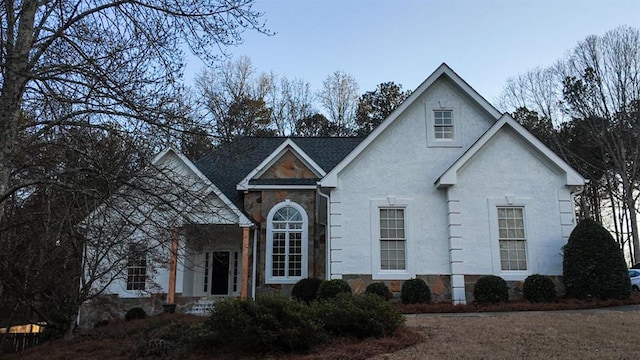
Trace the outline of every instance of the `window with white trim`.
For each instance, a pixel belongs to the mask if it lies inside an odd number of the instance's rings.
[[[434,110],[434,129],[433,127],[434,134],[434,138],[440,140],[447,140],[454,139],[454,129],[453,114],[453,110]]]
[[[129,244],[129,250],[127,267],[126,290],[145,290],[146,280],[146,255],[144,249],[140,244]]]
[[[379,208],[380,222],[379,228],[380,232],[380,262],[381,270],[406,270],[406,245],[405,208]]]
[[[299,205],[288,200],[274,206],[271,210],[268,216],[267,231],[266,277],[267,283],[294,283],[307,276],[307,234],[308,220],[305,210]]]
[[[526,236],[524,217],[524,207],[508,206],[510,207],[497,207],[498,233],[501,269],[505,271],[527,271],[527,265]]]

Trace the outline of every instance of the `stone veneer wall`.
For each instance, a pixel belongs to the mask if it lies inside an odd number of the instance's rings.
[[[466,300],[468,304],[473,303],[475,299],[474,300],[473,292],[475,284],[479,278],[487,275],[464,275],[465,282],[465,286]],[[509,289],[509,296],[510,300],[523,300],[523,287],[524,281],[506,281]],[[549,276],[553,281],[555,285],[556,293],[558,297],[563,296],[565,292],[565,289],[562,280],[562,276]]]
[[[106,294],[98,296],[82,305],[80,309],[79,324],[79,328],[92,328],[98,322],[106,320],[124,319],[126,312],[133,308],[138,307],[142,308],[147,315],[156,315],[163,312],[163,305],[166,304],[166,294],[155,294],[150,296],[137,298],[122,298],[115,295]],[[187,313],[201,297],[184,297],[180,294],[176,294],[176,313]]]
[[[432,302],[451,302],[452,298],[451,287],[451,279],[450,275],[417,275],[416,278],[419,278],[425,281],[430,287],[432,294]],[[382,281],[388,286],[390,291],[394,294],[394,297],[399,298],[404,280],[373,280],[371,275],[343,275],[342,279],[348,282],[351,287],[354,294],[359,294],[364,293],[367,286],[372,283]]]
[[[308,221],[308,277],[313,277],[324,279],[326,263],[326,243],[324,239],[324,231],[321,226],[317,225],[316,216],[317,195],[315,190],[265,190],[261,191],[250,191],[244,195],[244,210],[259,224],[258,247],[258,262],[257,266],[258,280],[256,289],[258,294],[278,292],[289,295],[294,284],[265,284],[265,276],[264,272],[265,266],[267,217],[270,210],[277,204],[287,199],[300,205],[306,210]]]

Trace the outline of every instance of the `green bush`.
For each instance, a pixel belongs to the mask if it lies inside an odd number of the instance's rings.
[[[405,281],[401,289],[401,299],[403,304],[430,303],[431,301],[431,291],[429,287],[422,279],[415,278]]]
[[[138,307],[134,307],[127,311],[125,315],[125,320],[128,321],[138,319],[144,319],[146,318],[146,314],[144,310],[142,308]]]
[[[221,301],[216,304],[204,325],[211,333],[211,346],[224,348],[237,352],[256,352],[261,353],[273,351],[303,351],[324,340],[326,336],[321,326],[313,317],[310,307],[291,298],[278,295],[263,295],[254,300],[240,300],[234,299]]]
[[[490,275],[479,278],[474,287],[473,294],[476,302],[480,304],[497,304],[503,302],[508,302],[509,297],[507,284],[501,277]]]
[[[312,303],[311,307],[315,317],[322,323],[325,330],[332,335],[360,338],[379,337],[390,335],[404,322],[404,316],[388,302],[373,294],[351,295],[346,293],[342,293],[333,298]]]
[[[367,294],[374,294],[379,296],[386,300],[390,300],[393,296],[384,282],[375,282],[370,284],[366,287],[365,292]]]
[[[622,251],[609,232],[593,220],[585,219],[580,222],[572,232],[567,243],[564,247],[563,272],[563,281],[565,285],[567,297],[583,299],[592,297],[603,299],[623,299],[630,296],[630,282],[626,265]]]
[[[525,300],[536,303],[547,302],[551,302],[555,301],[556,295],[555,285],[552,279],[545,275],[535,274],[527,277],[524,282],[523,289],[523,296]]]
[[[191,338],[191,330],[190,325],[182,322],[160,317],[153,320],[144,328],[142,337],[134,351],[135,358],[148,357],[160,357],[177,352],[185,348],[188,344]]]
[[[317,299],[327,299],[336,297],[339,293],[347,293],[351,294],[351,288],[349,284],[345,281],[340,279],[331,279],[333,280],[323,281],[319,287],[317,294]]]
[[[298,300],[304,302],[308,304],[316,298],[319,288],[323,281],[319,279],[315,278],[305,278],[307,279],[302,279],[296,283],[292,289],[291,295]]]

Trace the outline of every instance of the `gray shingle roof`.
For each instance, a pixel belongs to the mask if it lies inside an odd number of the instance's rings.
[[[194,162],[195,166],[235,204],[242,210],[242,196],[236,189],[236,185],[284,142],[287,137],[268,137],[260,138],[246,137],[220,146],[210,154]],[[364,139],[357,137],[292,137],[291,139],[312,159],[327,173],[331,170],[352,150]]]

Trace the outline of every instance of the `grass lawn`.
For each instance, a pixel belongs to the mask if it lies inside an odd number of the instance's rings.
[[[607,311],[603,313],[560,312],[556,313],[520,312],[485,316],[478,314],[474,316],[420,315],[408,315],[406,325],[424,335],[424,340],[419,344],[392,354],[377,356],[377,360],[412,359],[619,359],[640,359],[640,311],[627,312]]]

